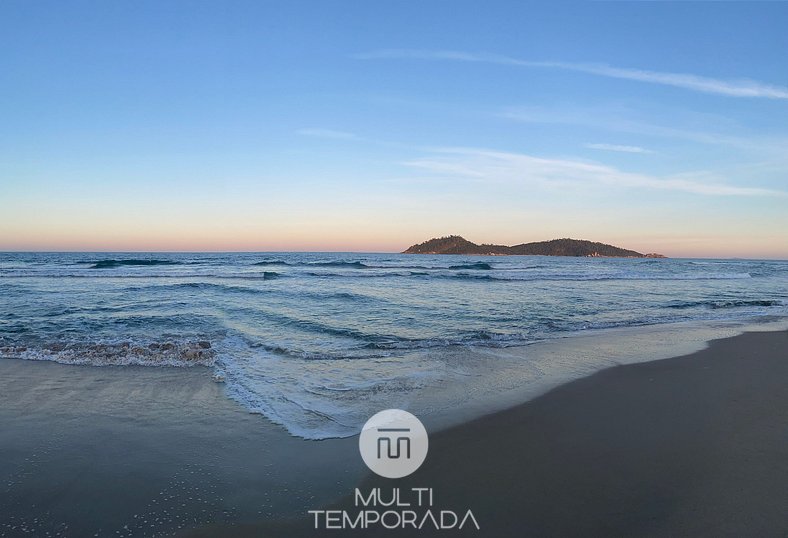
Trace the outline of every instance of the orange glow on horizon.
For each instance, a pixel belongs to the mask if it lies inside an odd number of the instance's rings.
[[[400,253],[411,245],[448,233],[421,234],[403,233],[404,241],[398,237],[375,237],[370,233],[350,240],[329,235],[321,237],[304,237],[300,234],[268,240],[231,234],[227,236],[176,237],[161,235],[150,237],[137,234],[120,237],[107,237],[97,233],[92,237],[79,237],[69,234],[54,234],[45,238],[30,233],[16,235],[12,240],[0,238],[0,251],[83,252],[347,252],[370,253]],[[788,259],[788,246],[776,240],[772,243],[762,241],[756,242],[744,240],[728,241],[722,246],[706,239],[670,238],[662,237],[651,240],[634,240],[630,237],[610,238],[587,237],[582,234],[567,234],[560,236],[603,242],[645,253],[656,252],[672,258],[719,258]],[[479,239],[470,234],[463,237],[478,243],[515,244],[525,242],[553,239],[558,237],[532,237],[509,242],[485,238]]]

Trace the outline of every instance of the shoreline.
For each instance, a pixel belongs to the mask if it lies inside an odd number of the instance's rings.
[[[788,514],[783,510],[788,501],[788,387],[784,382],[788,374],[788,330],[747,333],[710,342],[707,348],[684,356],[613,367],[560,386],[526,403],[432,434],[427,460],[412,476],[390,481],[368,473],[356,486],[362,490],[423,487],[433,488],[439,507],[459,511],[471,508],[481,527],[454,531],[421,529],[418,533],[377,528],[331,533],[340,536],[423,536],[440,535],[499,536],[782,536],[788,529]],[[298,520],[283,519],[229,527],[213,525],[187,532],[183,536],[208,537],[230,532],[235,536],[258,536],[277,531],[294,536],[317,536],[311,518]],[[321,508],[358,513],[350,489],[344,498]]]
[[[409,350],[391,356],[397,360],[404,361],[414,370],[431,372],[423,387],[408,394],[405,401],[394,398],[372,402],[377,404],[355,418],[359,429],[368,416],[384,408],[403,408],[416,414],[431,432],[440,431],[526,403],[563,385],[615,366],[648,362],[686,355],[705,349],[712,341],[755,331],[788,331],[788,317],[771,315],[714,320],[696,320],[642,325],[589,329],[555,334],[529,343],[497,347],[451,345],[443,347]],[[263,411],[247,406],[227,378],[227,368],[219,361],[213,364],[154,364],[102,365],[0,355],[0,359],[56,364],[67,367],[127,370],[155,371],[161,369],[172,372],[191,370],[210,380],[216,374],[221,381],[215,384],[226,400],[246,412],[257,415],[294,438],[314,441],[353,438],[356,432],[339,435],[311,436],[293,430],[282,418],[269,416]],[[303,366],[301,359],[294,359],[295,367]]]
[[[528,402],[566,384],[615,366],[641,363],[687,355],[707,348],[710,342],[754,331],[788,331],[788,316],[766,315],[728,319],[696,320],[617,327],[588,329],[562,333],[528,343],[497,347],[449,345],[444,347],[409,350],[391,356],[415,369],[435,369],[435,376],[426,380],[429,384],[407,395],[407,400],[380,401],[367,415],[357,417],[359,430],[368,416],[387,407],[403,408],[416,414],[431,432],[442,431]],[[154,364],[102,365],[0,355],[0,359],[39,363],[51,363],[67,367],[107,369],[120,372],[137,370],[177,372],[189,369],[219,383],[212,383],[227,401],[283,430],[287,435],[303,440],[315,441],[353,438],[356,433],[342,435],[306,436],[293,430],[282,418],[269,416],[264,412],[250,407],[235,395],[235,390],[228,384],[226,367],[219,360],[212,364]],[[291,359],[309,367],[312,361]],[[473,386],[466,383],[468,378],[473,379]]]
[[[391,488],[393,482],[372,478],[358,457],[357,437],[311,441],[291,436],[283,428],[250,413],[228,398],[205,370],[196,368],[102,367],[61,365],[51,361],[0,360],[0,416],[4,425],[0,439],[0,507],[0,535],[14,536],[20,527],[58,535],[132,535],[151,525],[158,534],[181,533],[197,536],[283,531],[314,535],[302,520],[307,510],[328,506],[347,507],[354,486]],[[688,354],[655,360],[641,349],[640,363],[614,365],[549,389],[527,401],[435,430],[428,424],[432,446],[426,464],[411,478],[395,481],[398,487],[429,484],[447,504],[472,507],[484,529],[490,529],[491,514],[500,513],[500,499],[541,507],[539,513],[558,515],[549,507],[572,500],[594,504],[576,485],[592,490],[617,487],[622,476],[654,481],[662,475],[681,481],[673,468],[656,471],[630,452],[648,451],[647,441],[659,441],[651,450],[652,458],[665,463],[673,457],[684,458],[682,473],[704,463],[697,446],[720,450],[727,446],[719,431],[689,428],[732,416],[729,433],[755,428],[756,437],[781,426],[767,423],[775,417],[751,411],[737,419],[726,398],[748,399],[757,394],[767,399],[776,418],[788,405],[788,391],[778,383],[788,376],[788,331],[776,330],[740,334],[711,342]],[[788,460],[784,447],[763,443],[764,464],[788,483],[788,467],[775,460],[775,453]],[[604,535],[598,513],[611,517],[612,497],[609,505],[583,514],[588,525],[574,535]],[[538,535],[573,535],[573,530],[554,532],[554,520],[529,519],[529,531]],[[609,345],[622,347],[622,332],[613,330],[593,338],[609,338]],[[503,518],[500,533],[513,532],[522,521]],[[683,492],[661,485],[662,504]],[[580,336],[564,352],[588,349]],[[725,398],[697,400],[705,392],[723,391]],[[508,505],[510,519],[523,512],[522,505]],[[561,477],[568,493],[557,490],[552,478]],[[513,464],[539,460],[538,469]],[[641,337],[654,341],[655,332],[640,332]],[[598,470],[593,476],[584,475],[585,465]],[[692,449],[692,458],[680,450],[682,443]],[[661,436],[673,440],[671,447],[659,442]],[[488,490],[468,491],[468,483]],[[117,491],[118,482],[128,485],[127,491]],[[616,466],[619,459],[628,463],[625,469]],[[735,383],[752,383],[746,391]],[[458,467],[467,479],[458,481]],[[704,379],[706,372],[721,374]],[[738,468],[746,477],[747,465]]]
[[[478,507],[480,519],[499,535],[517,531],[536,536],[673,536],[772,535],[788,532],[788,514],[783,510],[788,500],[788,430],[788,389],[784,382],[788,373],[788,331],[752,332],[711,342],[706,348],[689,355],[610,368],[562,386],[530,402],[436,435],[432,446],[439,455],[408,482],[426,482],[440,489],[447,505]],[[380,485],[384,481],[371,478],[366,483]]]
[[[564,385],[616,366],[645,363],[689,355],[707,348],[713,341],[737,336],[750,332],[778,332],[788,330],[788,318],[781,316],[757,316],[759,317],[721,320],[697,320],[648,325],[594,329],[573,332],[523,345],[507,347],[472,347],[452,346],[445,348],[411,352],[412,357],[428,356],[443,361],[448,369],[453,369],[458,357],[463,359],[463,374],[487,376],[485,383],[471,389],[454,379],[444,397],[443,407],[419,414],[418,399],[409,401],[416,413],[430,432],[441,431],[527,403]]]

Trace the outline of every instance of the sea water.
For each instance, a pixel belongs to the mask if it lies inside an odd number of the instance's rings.
[[[480,400],[542,380],[584,375],[616,362],[615,353],[576,353],[570,356],[536,353],[542,343],[593,334],[613,328],[658,327],[681,323],[724,323],[788,317],[788,262],[751,260],[574,258],[526,256],[498,257],[328,253],[150,253],[0,253],[0,357],[56,361],[75,365],[179,367],[201,366],[223,384],[226,394],[252,412],[260,413],[297,436],[314,439],[354,435],[371,413],[389,407],[401,407],[426,416],[474,406]]]

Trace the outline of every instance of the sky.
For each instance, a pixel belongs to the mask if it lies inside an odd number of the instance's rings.
[[[0,250],[215,251],[397,251],[432,237],[459,234],[474,242],[513,244],[563,237],[594,240],[675,257],[788,257],[788,2],[336,2],[267,1],[251,2],[95,2],[6,0],[0,3]]]

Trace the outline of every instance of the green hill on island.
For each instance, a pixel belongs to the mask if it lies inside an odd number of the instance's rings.
[[[478,245],[459,236],[437,237],[408,248],[402,253],[409,254],[451,254],[474,255],[534,255],[557,256],[592,257],[661,258],[666,257],[659,254],[645,254],[603,243],[565,238],[546,241],[526,243],[512,246],[485,244]]]

